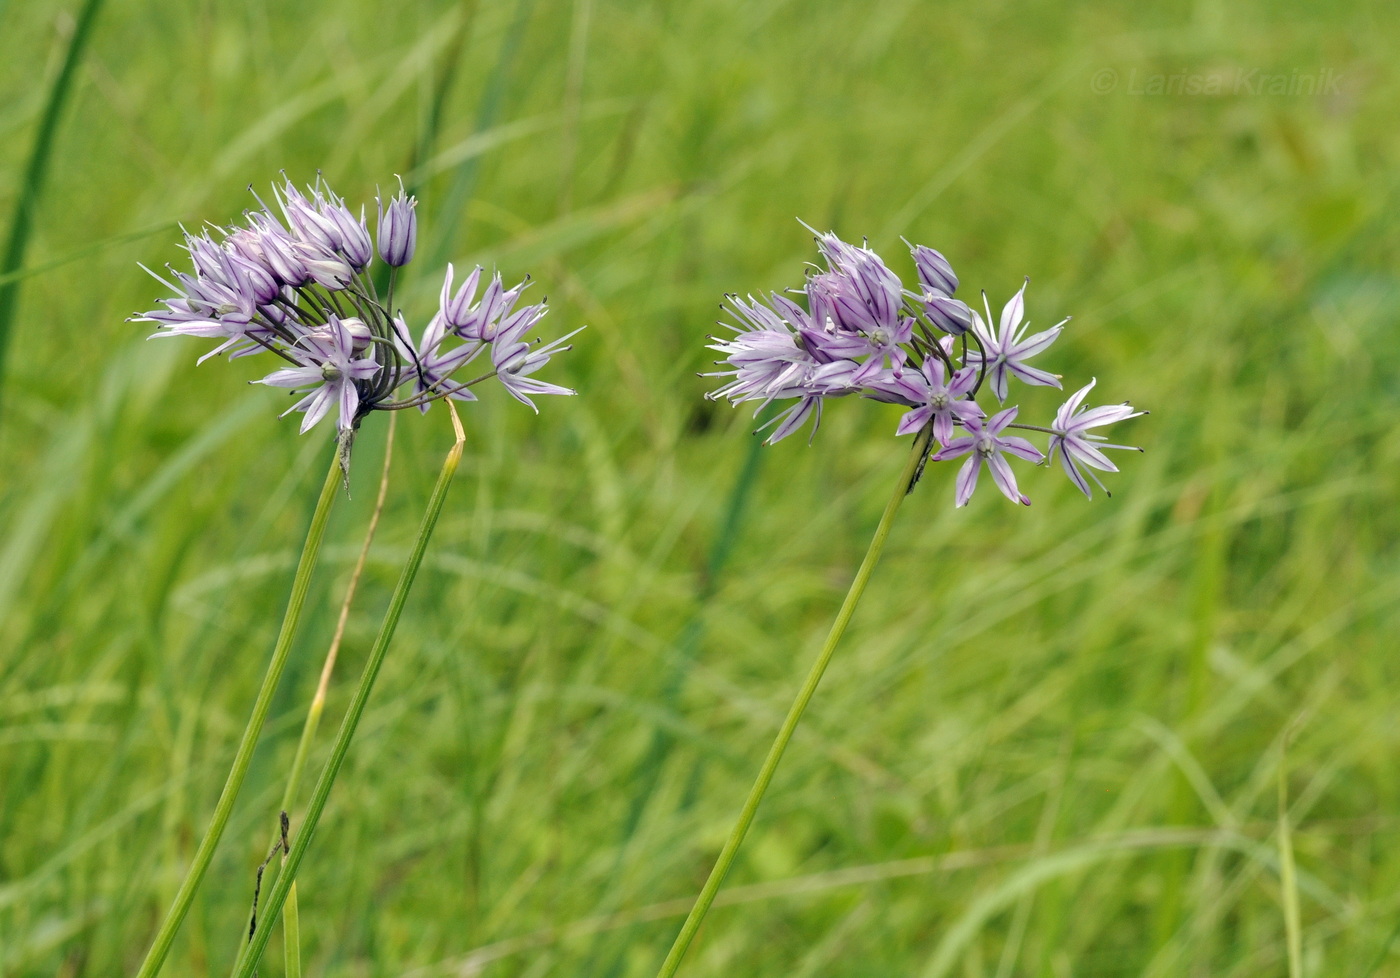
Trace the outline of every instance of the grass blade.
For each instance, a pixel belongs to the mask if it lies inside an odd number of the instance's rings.
[[[48,165],[61,115],[71,87],[71,83],[103,0],[86,0],[74,26],[62,64],[51,85],[20,186],[4,255],[0,262],[0,394],[3,394],[4,367],[19,293],[19,283],[15,275],[22,266],[31,228],[48,171]]]
[[[534,0],[517,0],[514,18],[499,51],[498,59],[481,99],[475,131],[479,133],[491,128],[499,112],[509,80],[511,70],[534,4]],[[438,210],[441,215],[441,230],[424,262],[427,267],[436,268],[446,262],[458,226],[474,192],[480,160],[474,156],[461,163],[443,204]]]

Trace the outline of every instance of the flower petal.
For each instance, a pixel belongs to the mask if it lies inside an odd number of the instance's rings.
[[[1044,458],[1043,454],[1029,441],[1020,437],[1011,436],[998,439],[998,444],[1001,450],[1025,460],[1037,463],[1041,462]]]
[[[1062,465],[1073,484],[1079,488],[1088,498],[1092,499],[1092,491],[1087,481],[1067,451],[1061,451],[1061,458]]]
[[[1124,404],[1102,406],[1086,410],[1073,420],[1074,426],[1078,429],[1086,429],[1116,422],[1139,416],[1143,412],[1135,412],[1130,405]]]
[[[355,384],[347,379],[342,379],[338,384],[339,416],[338,423],[341,430],[349,430],[354,424],[355,416],[359,406],[359,396]]]
[[[1000,454],[993,454],[987,458],[987,464],[993,478],[998,487],[1007,498],[1014,502],[1022,502],[1024,499],[1017,486],[1014,474],[1008,462]]]
[[[990,419],[984,428],[989,434],[998,435],[1014,421],[1019,411],[1019,407],[1014,405],[999,412]]]
[[[333,399],[333,393],[329,387],[323,386],[311,395],[300,429],[300,433],[305,433],[323,418],[328,411]]]
[[[279,370],[255,382],[271,386],[287,388],[294,388],[318,384],[323,380],[321,367],[298,367]]]
[[[1063,326],[1056,326],[1050,329],[1034,335],[1017,343],[1008,351],[1009,355],[1017,359],[1025,359],[1043,352],[1056,340],[1063,330]]]
[[[766,440],[767,444],[771,445],[787,437],[798,430],[815,409],[821,399],[813,397],[805,397],[797,404],[778,416],[775,421],[781,420],[773,432]]]
[[[901,436],[921,430],[933,414],[933,407],[926,405],[907,412],[902,418],[896,430],[896,436]],[[934,430],[937,431],[937,424]]]
[[[1096,384],[1096,378],[1092,378],[1089,383],[1069,397],[1056,413],[1055,427],[1063,430],[1068,428],[1072,422],[1073,417],[1087,395]]]
[[[999,338],[1003,348],[1009,347],[1015,327],[1019,325],[1024,315],[1024,292],[1030,281],[1027,277],[1020,290],[1004,305],[1001,315],[999,326]]]
[[[1115,472],[1119,471],[1116,465],[1105,455],[1081,439],[1070,438],[1065,441],[1066,451],[1073,454],[1076,459],[1090,466],[1104,471]]]
[[[956,481],[955,507],[962,507],[969,501],[976,487],[980,470],[980,458],[976,455],[972,455],[960,468]]]
[[[955,438],[931,457],[935,461],[942,461],[958,457],[971,451],[975,443],[975,438],[968,436]]]
[[[1046,386],[1060,388],[1061,384],[1059,378],[1048,372],[1016,362],[1010,362],[1008,366],[1011,372],[1015,374],[1019,379],[1028,384],[1036,386]]]
[[[1008,391],[1007,373],[1007,363],[1002,360],[997,360],[990,369],[989,374],[990,384],[993,392],[1000,402],[1004,402]]]

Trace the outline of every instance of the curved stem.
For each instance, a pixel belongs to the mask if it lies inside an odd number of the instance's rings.
[[[421,406],[466,390],[472,386],[497,375],[497,371],[493,371],[465,383],[449,383],[445,380],[439,382],[424,393],[415,395],[408,399],[397,401],[385,401],[376,405],[376,409],[385,410],[399,410]]]
[[[314,740],[325,705],[330,681],[347,624],[349,614],[383,510],[388,490],[397,415],[389,414],[385,450],[377,496],[363,543],[348,583],[333,636],[327,651],[316,690],[310,705],[281,802],[280,813],[290,813],[297,797],[310,748]],[[296,887],[293,883],[283,915],[285,963],[285,975],[289,978],[299,978],[301,973],[299,929],[299,911]],[[287,854],[284,849],[283,865]]]
[[[985,348],[980,337],[970,328],[962,334],[965,343],[970,334],[979,352],[979,370],[978,379],[969,395],[974,398],[980,390],[985,379],[988,367],[988,360]],[[982,296],[987,314],[987,328],[990,332],[993,328],[990,307],[984,289]],[[963,362],[966,362],[966,349],[964,349]]]
[[[734,860],[786,748],[826,669],[878,562],[898,509],[910,488],[931,436],[931,428],[925,427],[917,437],[893,494],[886,506],[867,551],[819,655],[782,724],[732,830],[692,909],[656,977],[671,978],[676,972]]]
[[[159,972],[210,862],[229,819],[271,705],[272,698],[284,668],[305,601],[316,559],[337,491],[340,474],[338,457],[334,455],[315,509],[295,574],[285,614],[272,656],[210,824],[197,850],[192,863],[136,977],[153,978]]]
[[[449,400],[447,406],[453,423],[456,439],[446,458],[431,496],[412,550],[391,598],[390,603],[332,748],[330,756],[317,781],[303,821],[265,905],[264,918],[272,921],[282,912],[300,864],[311,841],[364,710],[393,635],[461,457],[465,436],[454,407]],[[235,978],[252,978],[273,929],[266,927],[258,930],[240,958]]]

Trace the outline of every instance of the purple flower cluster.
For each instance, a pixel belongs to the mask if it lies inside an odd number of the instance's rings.
[[[1104,488],[1091,470],[1118,471],[1101,449],[1131,447],[1111,444],[1087,430],[1140,415],[1127,405],[1079,409],[1093,382],[1069,398],[1049,427],[1016,423],[1019,407],[1005,404],[1012,379],[1034,386],[1061,387],[1059,377],[1027,362],[1054,344],[1068,319],[1031,336],[1025,318],[1025,285],[1004,305],[996,327],[984,292],[985,317],[954,296],[960,282],[946,258],[933,248],[910,244],[918,285],[912,289],[868,246],[855,246],[827,232],[815,238],[826,267],[817,268],[793,298],[775,292],[765,299],[727,297],[731,336],[710,338],[722,369],[705,375],[726,379],[709,397],[757,403],[756,414],[773,401],[793,401],[762,427],[771,427],[768,444],[786,438],[812,419],[814,435],[826,399],[854,394],[907,407],[895,434],[931,432],[930,459],[937,462],[966,456],[956,479],[956,506],[969,502],[984,466],[1000,491],[1013,501],[1027,505],[1007,456],[1041,464],[1047,456],[1012,428],[1049,434],[1048,457],[1058,457],[1073,483],[1091,497],[1087,475]],[[986,388],[996,397],[1000,409],[989,415],[976,398]]]
[[[527,338],[548,310],[545,303],[520,304],[527,281],[506,289],[498,273],[483,283],[483,269],[475,268],[454,292],[454,270],[449,264],[438,307],[416,344],[401,314],[392,305],[397,270],[412,261],[417,237],[416,200],[401,189],[389,199],[377,198],[377,230],[372,240],[362,207],[358,216],[320,179],[303,192],[289,181],[274,190],[276,210],[259,200],[260,209],[248,211],[241,225],[184,235],[194,274],[170,269],[170,279],[154,276],[175,292],[156,309],[132,318],[160,326],[155,336],[192,335],[221,341],[199,361],[226,352],[230,358],[266,352],[288,362],[258,382],[301,395],[287,412],[301,411],[304,433],[334,409],[343,443],[370,411],[417,407],[424,411],[436,399],[476,400],[472,387],[494,377],[514,397],[534,409],[531,395],[575,393],[532,377],[575,333],[543,345]],[[376,256],[390,269],[383,299],[369,270]],[[458,372],[489,350],[486,360],[469,380],[457,380]]]

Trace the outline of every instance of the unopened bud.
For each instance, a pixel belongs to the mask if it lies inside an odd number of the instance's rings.
[[[372,341],[372,331],[359,317],[349,317],[340,320],[342,326],[351,339],[353,352],[359,354],[369,347]]]
[[[382,198],[377,198],[378,211],[377,242],[380,256],[389,266],[398,267],[408,264],[413,256],[416,244],[416,198],[406,196],[401,183],[400,192],[391,199],[386,207]]]
[[[923,296],[922,305],[931,322],[940,329],[953,335],[961,335],[971,327],[972,317],[971,311],[966,304],[943,293],[935,291]]]
[[[922,245],[911,246],[911,253],[915,263],[919,280],[926,290],[935,289],[949,295],[955,293],[959,283],[958,279],[949,262],[940,252]]]

